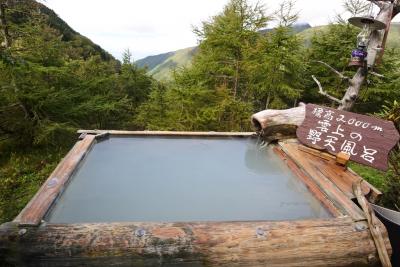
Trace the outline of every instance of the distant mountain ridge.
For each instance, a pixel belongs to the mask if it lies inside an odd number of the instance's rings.
[[[196,47],[190,47],[192,48],[187,48],[147,57],[136,61],[136,65],[140,67],[148,67],[148,73],[158,80],[162,80],[167,81],[171,79],[171,73],[174,69],[190,65],[192,59],[196,51]],[[311,43],[311,39],[313,35],[318,33],[318,32],[327,30],[327,25],[321,26],[311,27],[311,25],[307,23],[301,23],[293,25],[293,32],[303,39],[304,45],[309,46]],[[387,44],[387,47],[392,48],[400,48],[400,22],[393,22],[391,28]],[[259,31],[264,34],[273,31],[273,27]]]
[[[146,67],[150,70],[154,69],[157,65],[159,65],[170,57],[174,55],[177,51],[173,52],[169,52],[157,55],[147,57],[139,60],[135,62],[138,67],[142,68]]]
[[[296,23],[291,27],[294,33],[296,34],[313,27],[308,23]],[[263,34],[273,31],[276,28],[268,28],[266,29],[258,31]]]
[[[191,47],[187,48],[156,55],[146,57],[135,62],[138,67],[145,68],[145,66],[148,70],[148,73],[158,80],[169,80],[171,77],[171,71],[178,67],[184,67],[189,65],[196,51],[197,47]],[[292,26],[293,32],[295,34],[299,33],[312,27],[307,23],[299,23]],[[262,35],[263,34],[270,32],[274,30],[274,28],[269,28],[259,31]]]
[[[171,71],[179,67],[184,67],[189,66],[193,57],[197,50],[197,47],[191,47],[183,49],[154,56],[150,56],[135,62],[137,66],[142,67],[148,67],[148,74],[152,75],[155,79],[160,80],[169,80],[171,77]]]

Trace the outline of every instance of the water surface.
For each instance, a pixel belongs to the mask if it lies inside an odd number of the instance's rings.
[[[252,138],[128,137],[113,137],[95,145],[71,179],[71,181],[47,217],[48,221],[55,223],[146,221],[178,222],[197,221],[243,221],[266,220],[287,220],[331,217],[328,213],[299,180],[290,171],[274,153],[271,148],[261,148],[256,144],[257,140]]]

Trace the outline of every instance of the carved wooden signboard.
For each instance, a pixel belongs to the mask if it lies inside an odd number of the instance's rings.
[[[392,122],[354,113],[333,109],[312,104],[306,105],[306,117],[303,123],[297,130],[297,136],[300,142],[313,148],[326,151],[334,155],[343,152],[350,155],[350,160],[382,170],[388,170],[388,165],[387,163],[390,150],[396,145],[399,140],[399,134]]]

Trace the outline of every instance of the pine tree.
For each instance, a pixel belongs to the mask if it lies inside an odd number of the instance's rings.
[[[194,59],[190,73],[185,72],[182,74],[187,75],[193,79],[192,83],[200,82],[210,88],[216,89],[220,87],[226,88],[234,98],[245,99],[247,92],[247,87],[248,83],[247,78],[248,75],[243,67],[245,63],[246,59],[247,50],[255,45],[259,37],[258,31],[266,26],[269,19],[265,14],[263,7],[259,5],[253,6],[249,5],[246,0],[231,0],[225,7],[222,13],[214,17],[208,22],[203,22],[202,28],[194,30],[200,40],[199,50]],[[188,79],[179,77],[177,80],[178,83],[182,80],[189,83]]]
[[[294,10],[294,2],[290,1],[285,1],[280,5],[280,9],[276,12],[278,23],[278,27],[267,33],[259,39],[250,56],[251,60],[247,64],[251,78],[249,86],[252,90],[255,105],[258,110],[272,108],[284,108],[289,107],[295,104],[296,100],[300,98],[303,80],[304,68],[303,49],[301,44],[301,40],[294,34],[291,26],[298,20],[298,15]]]

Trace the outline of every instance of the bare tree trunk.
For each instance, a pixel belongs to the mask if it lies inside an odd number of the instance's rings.
[[[313,76],[314,81],[316,82],[319,88],[319,93],[329,98],[340,105],[338,109],[345,110],[351,110],[358,97],[361,87],[365,81],[368,73],[376,75],[372,70],[378,57],[382,56],[383,52],[382,47],[385,30],[372,32],[368,52],[368,65],[370,69],[364,68],[359,68],[353,78],[349,78],[322,61],[316,62],[326,66],[343,80],[349,81],[349,86],[344,96],[341,100],[333,97],[323,90],[321,83]],[[301,103],[299,107],[286,110],[265,110],[253,115],[251,119],[255,129],[263,134],[266,139],[270,140],[281,139],[295,134],[295,130],[297,126],[301,125],[305,118],[305,107]],[[376,19],[389,24],[394,17],[400,13],[400,0],[396,0],[392,2],[378,1],[373,2],[380,7],[380,11]]]
[[[269,107],[270,102],[271,98],[271,92],[268,92],[267,101],[266,99],[265,109],[268,109]]]
[[[9,30],[6,17],[6,5],[5,1],[1,0],[0,3],[0,27],[2,35],[3,35],[4,41],[1,45],[7,49],[11,47],[12,42],[11,37],[9,33]]]
[[[358,97],[360,90],[366,79],[368,73],[367,69],[359,68],[357,72],[354,76],[349,82],[350,84],[344,96],[338,109],[343,110],[350,110],[353,108],[354,104]],[[378,55],[381,53],[384,34],[385,34],[385,30],[372,32],[370,41],[368,49],[368,56],[367,60],[369,69],[372,68],[375,64]],[[376,19],[390,25],[394,10],[396,4],[388,2],[379,2],[380,11]]]
[[[234,87],[234,97],[236,100],[238,86],[239,74],[239,60],[236,61],[235,72]]]

